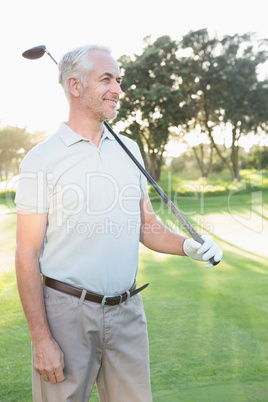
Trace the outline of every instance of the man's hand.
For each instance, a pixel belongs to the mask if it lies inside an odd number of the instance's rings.
[[[183,244],[183,249],[185,254],[191,258],[195,260],[202,261],[209,261],[213,257],[216,262],[218,262],[222,259],[222,255],[223,255],[222,251],[208,235],[205,235],[201,238],[205,241],[202,245],[193,239],[186,239]],[[208,262],[206,265],[207,269],[213,267],[212,263]]]
[[[33,346],[33,351],[34,367],[37,372],[43,377],[44,381],[54,384],[65,381],[65,377],[63,373],[64,365],[64,355],[56,342],[52,339],[43,339]]]

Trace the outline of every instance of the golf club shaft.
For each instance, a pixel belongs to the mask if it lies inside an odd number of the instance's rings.
[[[56,65],[58,65],[58,63],[48,51],[46,48],[45,51],[49,57],[53,60]]]

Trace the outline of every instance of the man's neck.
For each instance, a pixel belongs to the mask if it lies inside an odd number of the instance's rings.
[[[77,119],[77,118],[73,119],[70,115],[69,118],[66,124],[74,131],[83,137],[90,140],[91,141],[98,146],[101,140],[103,133],[104,129],[104,125],[103,122],[92,120]]]

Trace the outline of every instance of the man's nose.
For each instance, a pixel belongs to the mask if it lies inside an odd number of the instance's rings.
[[[113,82],[111,88],[111,92],[119,95],[123,92],[122,91],[120,83],[119,84],[116,80],[114,81]]]

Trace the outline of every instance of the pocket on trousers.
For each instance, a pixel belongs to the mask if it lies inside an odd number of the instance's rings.
[[[64,293],[48,287],[46,286],[44,286],[44,301],[46,306],[52,305],[69,304],[73,304],[73,297]]]
[[[130,298],[129,302],[137,312],[143,312],[143,304],[142,297],[139,293],[137,294],[131,298]]]

